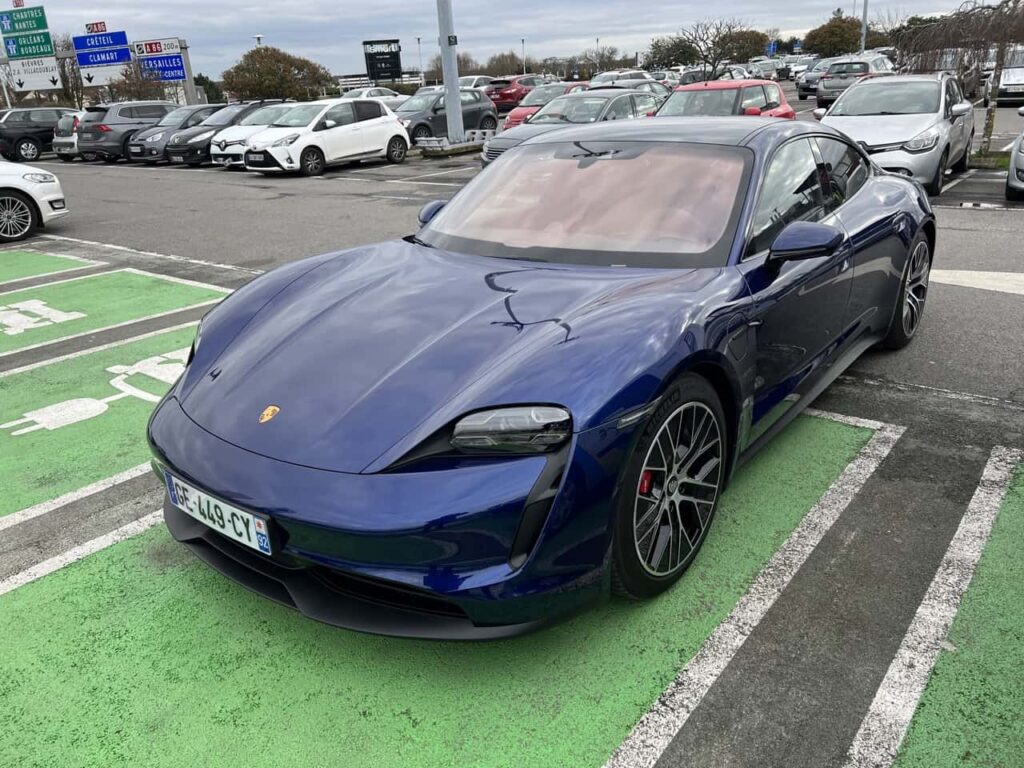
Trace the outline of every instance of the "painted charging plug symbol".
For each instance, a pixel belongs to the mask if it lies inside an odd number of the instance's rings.
[[[24,413],[22,418],[0,425],[0,429],[16,429],[10,434],[15,437],[43,429],[51,431],[100,416],[108,410],[111,403],[130,397],[153,403],[159,402],[160,397],[130,383],[129,379],[134,376],[143,376],[169,386],[174,383],[184,371],[189,347],[166,354],[147,358],[132,365],[116,365],[105,369],[116,376],[108,382],[118,392],[103,399],[87,398],[76,398]]]

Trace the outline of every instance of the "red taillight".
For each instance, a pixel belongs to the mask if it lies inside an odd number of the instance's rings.
[[[112,128],[104,124],[98,124],[94,126],[94,129],[102,133],[111,132]]]
[[[79,126],[80,120],[77,116],[73,118],[73,124],[71,129],[72,133],[78,132],[77,131]]]

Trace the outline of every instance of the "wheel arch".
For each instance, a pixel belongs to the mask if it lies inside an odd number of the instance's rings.
[[[921,229],[927,238],[930,254],[930,259],[933,263],[934,261],[935,250],[937,237],[937,231],[936,224],[934,219],[927,219],[921,224]]]

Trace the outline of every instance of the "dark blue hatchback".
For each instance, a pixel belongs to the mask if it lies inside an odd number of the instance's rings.
[[[870,346],[904,347],[921,323],[935,243],[935,218],[919,185],[881,172],[855,144],[823,125],[742,118],[662,118],[571,128],[542,135],[506,153],[448,203],[427,206],[417,236],[289,264],[255,280],[209,313],[201,325],[186,372],[158,407],[148,427],[155,467],[169,489],[164,514],[171,533],[211,566],[252,589],[324,622],[363,631],[432,638],[487,639],[528,631],[615,593],[650,599],[679,580],[703,543],[728,477]]]

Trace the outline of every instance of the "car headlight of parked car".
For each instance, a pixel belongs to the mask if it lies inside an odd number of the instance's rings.
[[[465,416],[456,423],[450,441],[453,447],[463,452],[480,453],[539,453],[547,451],[565,442],[572,435],[572,421],[569,412],[563,408],[543,405],[501,408],[482,411]]]
[[[296,142],[300,137],[300,135],[296,133],[284,137],[274,142],[271,146],[274,147],[283,147],[290,146]]]
[[[56,176],[48,173],[29,173],[22,176],[23,179],[30,182],[43,184],[44,183],[53,183],[57,181]]]
[[[194,137],[187,142],[189,143],[199,143],[207,140],[212,138],[216,132],[212,130],[210,131],[202,132]]]
[[[908,152],[917,153],[929,151],[935,147],[939,139],[939,131],[934,127],[930,127],[903,145],[903,149]]]
[[[163,139],[165,132],[159,132],[155,134],[146,138],[145,141],[148,143],[153,143],[158,142]]]

